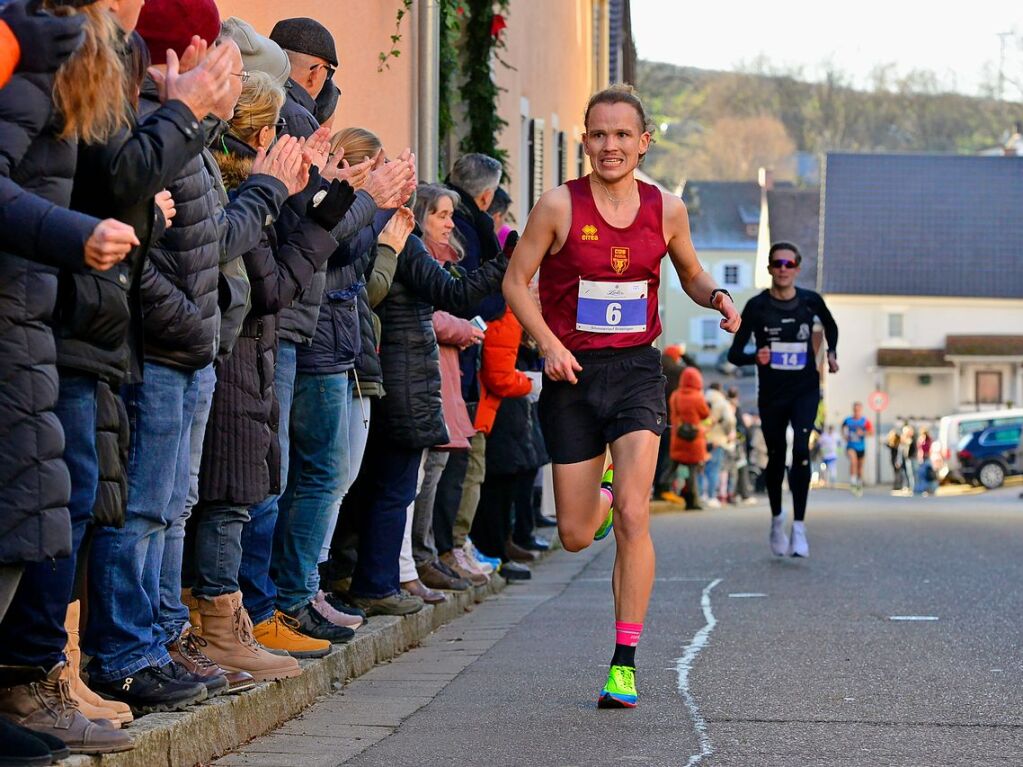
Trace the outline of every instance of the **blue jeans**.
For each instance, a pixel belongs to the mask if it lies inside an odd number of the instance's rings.
[[[711,498],[716,498],[718,490],[719,476],[724,458],[724,447],[710,447],[710,454],[705,466],[704,473],[704,494]]]
[[[242,527],[242,552],[239,578],[244,604],[254,624],[270,619],[273,614],[278,591],[270,575],[270,563],[279,508],[280,495],[272,495],[249,509],[249,522]],[[289,468],[289,432],[296,373],[296,348],[293,342],[282,340],[278,352],[274,384],[279,406],[279,425],[278,434],[281,457],[281,491],[285,490]]]
[[[49,669],[62,659],[66,643],[65,618],[75,579],[77,554],[92,516],[99,478],[96,442],[96,377],[83,374],[65,374],[61,370],[59,396],[55,412],[65,432],[64,458],[71,478],[71,493],[68,505],[72,531],[71,557],[26,565],[20,582],[0,629],[0,662],[5,664],[39,666]]]
[[[386,438],[384,420],[374,415],[359,485],[360,491],[353,508],[359,515],[358,559],[352,581],[351,592],[356,597],[381,598],[396,594],[400,587],[399,557],[402,545],[408,507],[415,500],[419,468],[423,451],[399,445]]]
[[[129,491],[125,525],[122,529],[97,528],[94,536],[89,578],[90,618],[82,643],[84,652],[94,657],[89,667],[92,677],[101,682],[119,679],[150,666],[161,666],[169,662],[160,621],[161,598],[160,585],[166,532],[183,515],[188,489],[191,427],[198,391],[198,375],[147,361],[144,367],[144,383],[125,386],[124,395],[132,432],[128,469]]]
[[[186,524],[198,499],[198,480],[205,434],[211,408],[216,379],[215,369],[211,364],[196,372],[197,400],[189,434],[189,476],[186,500],[182,513],[172,520],[166,532],[160,579],[160,630],[165,644],[176,641],[189,621],[189,613],[181,598],[182,582],[192,584],[191,559],[184,556]],[[189,572],[182,574],[187,561]]]
[[[347,374],[300,374],[296,376],[290,437],[290,462],[288,486],[280,502],[280,514],[277,521],[271,570],[278,591],[277,604],[282,611],[293,611],[313,599],[319,584],[317,562],[333,510],[341,501],[348,486],[349,466],[348,420],[352,401],[353,385]]]

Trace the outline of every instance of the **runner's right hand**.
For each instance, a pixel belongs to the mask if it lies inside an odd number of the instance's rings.
[[[557,342],[556,346],[546,352],[544,370],[547,377],[554,381],[567,381],[573,384],[579,383],[575,374],[583,369],[572,353],[561,344]]]

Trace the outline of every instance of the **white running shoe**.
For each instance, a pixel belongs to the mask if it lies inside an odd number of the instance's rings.
[[[704,502],[704,505],[709,508],[721,508],[722,505],[719,499],[715,498],[710,498]]]
[[[792,527],[789,555],[793,557],[808,557],[809,551],[808,541],[806,536],[805,523],[796,521]]]
[[[769,537],[772,553],[777,556],[785,556],[789,548],[789,539],[784,530],[784,513],[777,516],[773,516],[771,522],[770,536]]]

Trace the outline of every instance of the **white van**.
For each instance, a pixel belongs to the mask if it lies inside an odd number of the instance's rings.
[[[1003,426],[1023,424],[1023,407],[999,410],[966,412],[942,417],[939,422],[938,433],[935,438],[941,443],[942,456],[948,469],[948,476],[953,480],[962,481],[956,449],[961,439],[965,436],[992,426]]]

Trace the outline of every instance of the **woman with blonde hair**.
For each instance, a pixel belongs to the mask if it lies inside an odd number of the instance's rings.
[[[109,269],[139,243],[131,226],[80,216],[74,227],[59,226],[46,219],[24,236],[37,246],[37,257],[52,266],[29,262],[7,250],[0,251],[0,378],[5,384],[0,411],[0,524],[6,532],[0,544],[0,564],[23,566],[20,582],[0,625],[0,664],[7,669],[0,693],[0,717],[20,721],[42,736],[57,736],[75,753],[100,753],[130,749],[132,740],[103,721],[90,721],[66,692],[64,649],[69,639],[64,624],[75,572],[75,556],[89,519],[99,477],[86,471],[69,476],[68,464],[95,462],[95,432],[80,444],[76,438],[66,442],[57,413],[59,386],[52,322],[58,295],[58,266],[82,271],[82,253],[86,267]],[[0,92],[0,174],[56,206],[69,207],[79,141],[101,142],[129,123],[124,71],[118,54],[119,32],[104,4],[49,2],[45,8],[57,16],[80,15],[85,19],[83,43],[54,75],[16,74]],[[74,304],[62,300],[62,310],[74,311]],[[9,734],[0,729],[0,741],[11,743]],[[45,741],[56,754],[64,748]],[[12,242],[18,253],[26,249]]]
[[[308,163],[326,149],[325,130],[309,139],[309,154],[303,159],[304,142],[284,138],[278,156],[296,175],[288,205],[302,216],[284,216],[276,226],[267,226],[258,245],[242,255],[251,288],[251,304],[232,352],[215,360],[216,384],[202,453],[194,535],[187,548],[192,566],[187,569],[192,595],[203,613],[203,652],[224,670],[250,674],[247,684],[295,676],[301,672],[295,657],[319,657],[329,652],[330,643],[301,634],[297,622],[276,612],[252,628],[252,642],[228,620],[207,621],[204,609],[241,590],[239,576],[243,555],[242,529],[249,520],[249,509],[279,489],[281,473],[280,450],[276,429],[278,408],[274,388],[274,371],[279,341],[278,314],[308,287],[334,245],[330,233],[354,196],[348,185],[338,182],[315,207],[303,192],[308,183]],[[235,195],[260,168],[265,153],[277,142],[277,125],[285,98],[283,90],[265,73],[252,72],[245,81],[232,118],[215,154],[229,196]],[[286,649],[293,657],[269,653],[261,644],[274,649]]]

